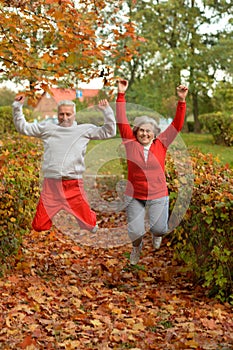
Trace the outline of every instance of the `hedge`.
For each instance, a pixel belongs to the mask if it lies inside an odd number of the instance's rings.
[[[10,106],[0,106],[0,135],[3,135],[7,133],[11,133],[11,134],[16,131],[13,121],[12,114],[12,107]],[[27,108],[24,108],[24,114],[27,120],[28,121],[33,122],[34,118],[33,115],[33,111]]]
[[[216,159],[210,154],[204,155],[197,150],[192,150],[190,156],[192,161],[194,176],[194,181],[191,200],[189,207],[183,219],[178,227],[172,232],[171,236],[172,244],[174,248],[174,256],[178,261],[183,262],[185,271],[191,273],[194,283],[200,284],[208,289],[209,295],[214,296],[222,301],[227,300],[233,302],[233,228],[232,224],[233,210],[233,170],[220,165]],[[176,174],[171,162],[167,162],[167,170],[171,175],[172,179],[169,183],[169,187],[171,202],[171,210],[175,202],[179,184],[177,186]]]
[[[210,114],[204,114],[200,116],[199,117],[204,128],[206,130],[213,136],[214,143],[220,145],[224,145],[229,147],[233,146],[233,115],[230,115],[226,113],[220,111]]]
[[[40,162],[42,150],[42,145],[38,140],[26,137],[16,133],[11,135],[4,135],[1,143],[0,152],[0,193],[1,197],[0,208],[0,259],[1,273],[8,268],[7,258],[13,254],[16,254],[20,246],[23,234],[28,230],[30,230],[33,212],[38,200],[40,189],[40,183],[39,179],[40,169]]]
[[[0,135],[2,135],[8,132],[14,132],[15,130],[15,128],[12,117],[12,108],[9,106],[0,106]]]

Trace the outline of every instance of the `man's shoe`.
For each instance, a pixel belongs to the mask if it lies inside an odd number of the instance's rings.
[[[143,243],[142,241],[138,247],[133,246],[132,249],[130,256],[130,264],[132,265],[136,265],[138,263],[140,256],[141,251],[142,249]]]
[[[153,235],[152,237],[152,241],[154,249],[159,249],[161,245],[162,241],[162,237]]]
[[[91,230],[89,231],[92,233],[96,233],[98,229],[98,225],[97,225]]]

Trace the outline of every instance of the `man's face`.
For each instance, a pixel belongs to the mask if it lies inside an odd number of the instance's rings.
[[[139,126],[136,136],[138,141],[143,145],[145,146],[149,144],[154,138],[155,137],[153,127],[152,125],[148,123],[149,124],[143,124]]]
[[[58,124],[63,127],[68,127],[72,126],[73,123],[75,119],[75,116],[73,106],[67,105],[61,105],[58,110]]]

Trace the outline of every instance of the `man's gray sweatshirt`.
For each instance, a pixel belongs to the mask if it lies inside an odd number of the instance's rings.
[[[15,126],[18,132],[24,135],[36,137],[42,139],[44,146],[44,154],[42,167],[43,175],[46,178],[60,179],[64,177],[71,179],[81,179],[85,168],[84,158],[88,142],[92,139],[107,139],[116,136],[116,124],[114,114],[112,109],[109,105],[103,110],[104,118],[104,125],[99,127],[92,124],[82,124],[78,125],[75,121],[71,127],[64,127],[48,122],[44,121],[40,123],[28,123],[25,119],[23,112],[22,103],[15,101],[13,104],[13,117]]]

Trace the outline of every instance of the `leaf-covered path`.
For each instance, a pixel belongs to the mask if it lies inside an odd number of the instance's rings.
[[[33,231],[24,237],[22,249],[10,273],[0,280],[1,299],[0,304],[0,349],[54,349],[87,349],[91,350],[124,349],[144,350],[155,349],[199,349],[228,350],[233,349],[233,314],[229,304],[219,304],[216,300],[207,298],[201,288],[193,287],[184,271],[172,261],[172,251],[166,244],[167,240],[165,239],[160,250],[155,253],[152,248],[150,235],[146,237],[140,264],[132,268],[129,263],[130,244],[106,249],[79,244],[56,228],[48,233],[37,233]]]

